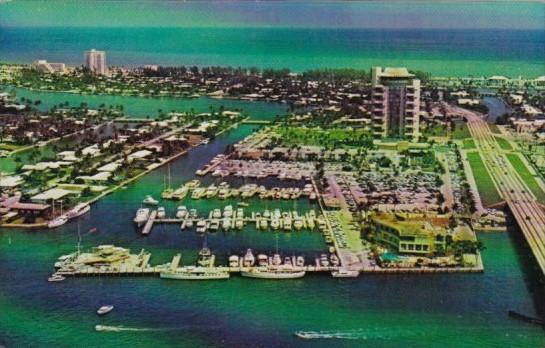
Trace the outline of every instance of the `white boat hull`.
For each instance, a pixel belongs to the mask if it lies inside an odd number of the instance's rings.
[[[304,277],[306,273],[305,271],[282,272],[260,271],[241,271],[241,276],[246,277],[252,278],[267,279],[295,279]]]
[[[182,272],[161,272],[159,277],[164,279],[185,280],[213,280],[230,279],[230,273],[226,272],[221,272],[205,274],[200,273]]]

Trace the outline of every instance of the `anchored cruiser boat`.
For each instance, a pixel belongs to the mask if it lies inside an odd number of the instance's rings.
[[[133,221],[139,227],[144,224],[148,220],[150,212],[150,209],[146,208],[139,208]]]
[[[188,280],[214,280],[227,279],[230,277],[230,273],[226,271],[222,271],[215,268],[205,267],[186,267],[173,270],[164,271],[160,273],[160,277],[165,279]]]
[[[241,271],[241,276],[246,277],[252,278],[269,279],[292,279],[301,278],[305,276],[306,272],[303,270],[298,270],[291,268],[254,268],[247,271]]]

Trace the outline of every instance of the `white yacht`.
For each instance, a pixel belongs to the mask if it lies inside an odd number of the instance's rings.
[[[297,218],[295,219],[294,219],[293,223],[293,227],[298,230],[302,229],[303,227],[303,222],[301,218]]]
[[[238,255],[233,255],[229,257],[229,266],[232,267],[239,267],[240,265],[240,259]]]
[[[251,249],[247,249],[247,251],[243,259],[243,266],[248,267],[250,267],[254,265],[255,263],[255,258],[253,254]]]
[[[272,258],[271,264],[275,266],[278,266],[282,264],[282,260],[281,256],[277,253],[275,253]]]
[[[217,231],[219,229],[220,225],[220,220],[216,219],[212,219],[211,221],[210,219],[209,229],[212,231]]]
[[[305,263],[304,257],[302,256],[297,256],[296,261],[296,266],[299,267],[303,267]]]
[[[222,220],[222,227],[225,231],[229,230],[232,226],[232,220],[229,218],[227,217]]]
[[[233,216],[233,209],[232,205],[227,205],[224,209],[223,216],[229,218]]]
[[[75,218],[85,214],[91,210],[90,205],[86,203],[79,203],[70,210],[66,212],[66,217],[69,219]]]
[[[159,203],[158,201],[154,199],[151,195],[147,195],[143,201],[142,202],[143,204],[152,205],[158,205]]]
[[[218,192],[218,188],[213,184],[211,186],[210,185],[206,191],[206,196],[207,198],[211,198],[215,196]]]
[[[335,278],[352,278],[357,277],[359,276],[359,272],[354,270],[339,269],[338,271],[334,271],[332,272],[332,276]]]
[[[307,273],[303,270],[296,270],[289,268],[264,268],[254,268],[247,271],[241,271],[241,276],[246,277],[264,279],[291,279],[302,278]]]
[[[263,254],[259,254],[257,257],[257,262],[258,266],[262,267],[263,266],[267,266],[268,264],[268,259],[267,255]]]
[[[222,214],[220,209],[219,208],[215,208],[212,212],[211,218],[212,217],[217,219],[222,217]]]
[[[166,214],[165,208],[163,207],[159,207],[157,211],[157,218],[161,219],[165,218]]]
[[[164,271],[160,273],[160,278],[166,279],[183,280],[216,280],[227,279],[230,277],[230,273],[226,271],[217,270],[216,268],[204,267],[185,267],[174,270],[170,270]]]
[[[61,275],[57,274],[54,274],[48,278],[48,282],[60,282],[65,280],[65,277]]]
[[[150,209],[146,208],[139,208],[136,213],[136,215],[133,221],[139,227],[147,222],[150,213]]]
[[[55,228],[63,225],[68,221],[68,217],[67,216],[63,214],[48,222],[48,228]]]
[[[176,214],[176,218],[181,219],[185,218],[187,216],[188,212],[186,206],[178,206]]]
[[[189,191],[189,188],[186,186],[182,186],[174,191],[172,194],[172,199],[182,200],[182,199],[186,197]]]
[[[107,314],[113,310],[114,308],[114,306],[110,305],[106,305],[108,306],[103,306],[98,309],[97,312],[98,315],[103,315]]]
[[[196,232],[201,233],[203,233],[207,231],[208,224],[207,224],[206,220],[199,220],[196,225],[197,227]]]

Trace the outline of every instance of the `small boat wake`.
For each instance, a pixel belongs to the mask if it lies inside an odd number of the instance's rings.
[[[105,332],[134,332],[157,331],[169,331],[184,330],[188,329],[187,327],[153,328],[140,328],[120,326],[97,325],[96,324],[95,329],[96,331]]]
[[[391,330],[371,329],[357,329],[355,330],[331,331],[297,331],[293,334],[299,338],[304,339],[337,339],[356,340],[379,339],[387,340],[393,338],[393,336],[402,336],[406,337],[415,336],[419,334],[412,330],[405,330],[402,332],[398,331],[392,332]]]

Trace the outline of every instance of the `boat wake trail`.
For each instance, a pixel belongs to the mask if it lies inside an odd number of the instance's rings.
[[[95,329],[96,331],[107,332],[124,332],[129,331],[133,332],[156,331],[168,331],[185,330],[188,328],[186,327],[182,327],[160,328],[140,328],[120,326],[97,325],[96,324]]]
[[[299,338],[304,339],[339,339],[356,340],[379,339],[384,339],[386,340],[391,339],[395,336],[401,336],[408,337],[417,335],[416,331],[408,330],[401,332],[391,332],[390,330],[368,329],[359,329],[355,330],[335,331],[297,331],[293,334]]]

